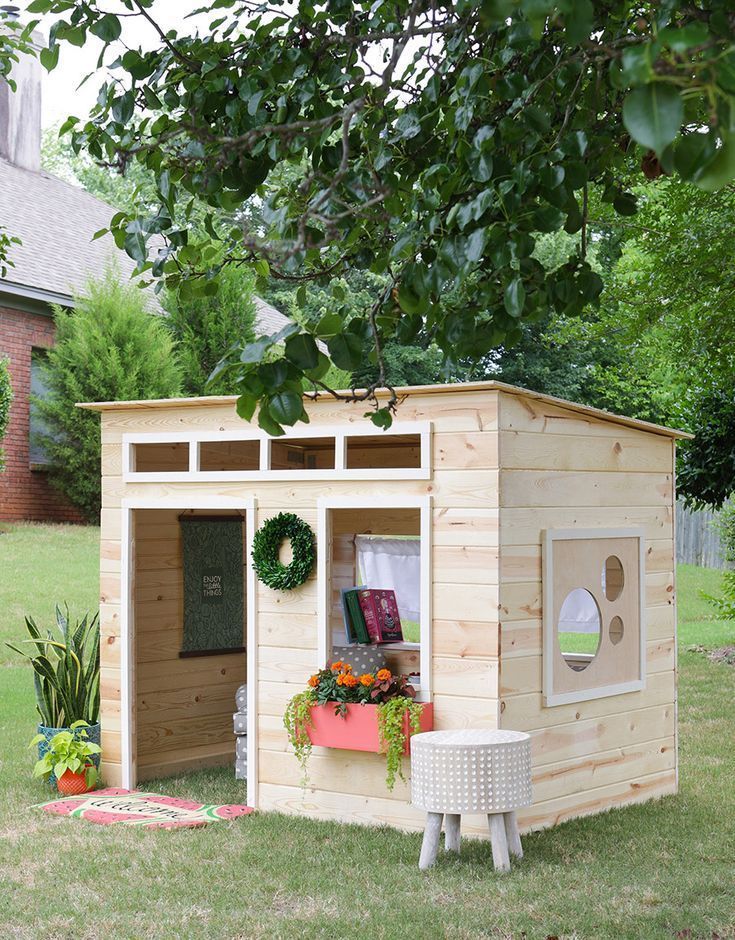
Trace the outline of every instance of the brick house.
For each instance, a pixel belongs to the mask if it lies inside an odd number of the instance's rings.
[[[53,304],[73,308],[73,294],[81,291],[90,276],[102,276],[113,258],[122,276],[131,273],[134,263],[116,248],[110,235],[93,241],[94,233],[107,226],[115,210],[89,193],[41,169],[41,68],[36,59],[24,58],[12,69],[18,92],[14,92],[0,79],[0,224],[23,243],[12,248],[5,279],[0,278],[0,357],[7,357],[14,397],[8,431],[2,444],[6,454],[6,471],[0,474],[0,520],[79,521],[79,516],[50,485],[43,454],[33,449],[31,432],[34,421],[29,395],[42,393],[40,362],[54,341]],[[280,312],[256,297],[256,331],[265,334],[276,332],[288,321]]]

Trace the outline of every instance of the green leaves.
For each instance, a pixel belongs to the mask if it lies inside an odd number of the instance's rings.
[[[713,135],[696,131],[683,136],[677,143],[674,152],[674,164],[676,169],[684,179],[690,180],[714,157],[716,150],[716,141]]]
[[[146,236],[140,231],[134,231],[129,233],[125,236],[124,243],[124,248],[127,254],[137,262],[141,264],[147,259],[147,245]]]
[[[623,108],[623,120],[626,128],[633,138],[643,146],[653,150],[660,156],[664,150],[679,134],[684,116],[684,109],[681,96],[676,88],[662,82],[653,82],[633,90],[626,98]]]
[[[44,48],[40,50],[39,58],[41,65],[49,72],[53,70],[57,66],[59,58],[59,46],[57,45],[52,48]]]
[[[467,158],[471,173],[473,179],[479,182],[486,182],[492,178],[493,166],[493,159],[491,154],[474,150],[469,153]]]
[[[318,365],[319,359],[319,351],[313,337],[307,334],[302,333],[291,337],[287,341],[285,347],[285,351],[287,358],[299,368],[305,371],[314,369]]]
[[[237,346],[222,367],[240,391],[239,412],[265,429],[276,434],[296,415],[296,399],[311,382],[325,382],[332,366],[351,372],[376,358],[376,338],[366,326],[370,314],[383,344],[435,340],[451,374],[459,359],[479,357],[516,336],[541,310],[584,312],[600,293],[582,258],[591,207],[603,193],[604,208],[625,216],[638,212],[637,181],[672,171],[709,192],[729,182],[735,172],[735,77],[734,30],[721,0],[706,14],[677,0],[660,4],[648,15],[629,0],[614,0],[604,7],[589,0],[487,0],[440,5],[416,33],[408,4],[366,3],[355,17],[348,3],[318,0],[298,6],[298,14],[244,20],[231,0],[217,0],[217,26],[165,39],[144,53],[126,48],[100,92],[91,120],[66,125],[74,147],[98,165],[120,166],[154,177],[156,190],[110,231],[143,271],[190,296],[213,293],[222,264],[245,265],[270,287],[303,283],[295,299],[300,325],[278,339],[223,338]],[[82,43],[91,34],[106,43],[119,41],[122,19],[92,3],[34,0],[33,7],[55,19],[44,66],[55,67],[59,46]],[[542,234],[566,233],[571,255],[556,265],[539,260]],[[383,279],[348,306],[341,284],[346,275]],[[412,52],[393,70],[385,37]],[[385,83],[368,78],[363,62],[384,62]],[[150,263],[145,250],[152,236],[161,237],[166,249]],[[371,402],[381,422],[389,419],[377,394]],[[312,292],[323,291],[327,298],[317,309],[312,303]]]
[[[379,428],[383,430],[390,428],[392,424],[393,420],[390,410],[386,407],[382,407],[375,410],[375,411],[366,413],[365,417],[369,417],[372,423]]]
[[[616,195],[613,200],[613,206],[620,215],[627,216],[635,215],[637,210],[637,201],[635,195],[629,192],[623,192]]]
[[[332,360],[338,367],[347,371],[353,371],[361,362],[365,351],[362,340],[353,333],[345,332],[332,337],[327,340],[328,349]]]
[[[119,18],[111,13],[107,13],[90,26],[90,31],[104,42],[112,42],[118,39],[121,34],[121,26]]]
[[[247,422],[251,421],[258,403],[257,395],[245,393],[239,396],[236,403],[236,409],[238,416]]]
[[[625,83],[632,86],[645,84],[652,80],[654,76],[652,61],[653,48],[648,42],[626,48],[622,56],[622,78]]]
[[[707,192],[714,192],[731,182],[735,177],[735,135],[726,134],[714,156],[694,173],[692,180],[699,188]]]
[[[398,303],[405,312],[411,314],[423,314],[427,312],[430,302],[429,292],[430,288],[430,283],[426,266],[420,263],[409,263],[403,270],[398,291]]]
[[[478,262],[483,256],[487,234],[485,229],[477,229],[471,234],[467,240],[465,250],[465,254],[468,260],[472,262]]]
[[[411,139],[420,133],[421,129],[420,123],[416,114],[410,111],[404,111],[398,118],[395,125],[398,139]]]
[[[303,411],[303,405],[301,395],[295,392],[289,391],[282,391],[268,399],[265,403],[272,418],[280,424],[293,425],[300,418]]]
[[[522,315],[525,302],[525,290],[522,281],[518,276],[509,282],[504,291],[503,298],[505,308],[512,317],[517,318]]]

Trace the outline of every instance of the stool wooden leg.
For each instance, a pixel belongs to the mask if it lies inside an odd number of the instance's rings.
[[[460,853],[461,833],[460,835],[461,818],[460,814],[446,814],[445,819],[445,850]]]
[[[510,864],[504,819],[503,813],[497,814],[489,814],[488,818],[490,833],[494,866],[496,870],[506,872],[510,870]]]
[[[436,813],[428,812],[423,840],[420,854],[419,865],[419,870],[425,870],[431,867],[435,862],[438,850],[443,817],[443,813]]]
[[[504,814],[505,829],[509,852],[510,854],[519,858],[523,858],[523,851],[518,828],[515,810]]]

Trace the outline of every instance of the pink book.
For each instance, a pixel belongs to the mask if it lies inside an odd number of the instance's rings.
[[[372,641],[376,643],[389,643],[403,640],[402,628],[394,590],[362,589],[358,591],[358,598],[365,620],[367,629]]]

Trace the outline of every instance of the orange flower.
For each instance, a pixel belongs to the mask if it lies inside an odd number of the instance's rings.
[[[383,668],[377,672],[376,677],[378,681],[389,681],[392,677],[392,673],[387,669]]]
[[[344,685],[345,683],[344,681],[346,677],[344,673],[340,673],[336,678],[336,684],[340,686]]]
[[[337,662],[332,663],[330,667],[332,671],[338,672],[342,669],[344,664],[340,661],[335,661]]]
[[[308,681],[308,685],[313,688],[317,687],[319,683],[319,676],[315,674],[310,677]]]
[[[362,685],[367,687],[374,684],[375,679],[373,675],[369,674],[363,674],[359,677],[359,681]]]
[[[343,663],[342,666],[343,671],[347,673],[351,673],[353,671],[353,667],[349,664],[347,663]]]
[[[355,687],[358,683],[358,679],[354,675],[348,674],[344,674],[343,680],[343,684],[349,688]]]

